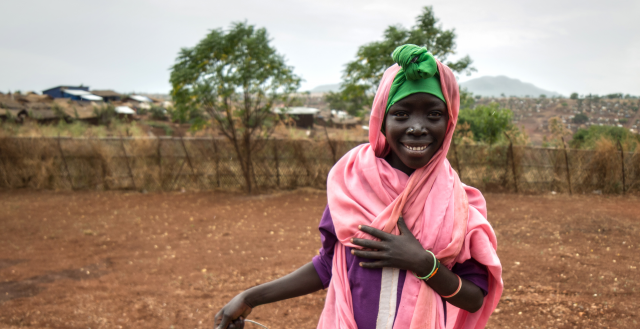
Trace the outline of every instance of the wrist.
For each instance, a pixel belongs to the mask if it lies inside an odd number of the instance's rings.
[[[253,309],[254,308],[262,304],[259,297],[260,294],[256,291],[255,287],[252,288],[247,290],[246,290],[241,293],[240,292],[240,297],[244,304],[248,306]]]
[[[418,261],[414,270],[413,271],[416,275],[420,277],[424,277],[428,275],[432,272],[434,265],[434,259],[433,255],[425,250],[423,250],[419,257],[417,257]]]

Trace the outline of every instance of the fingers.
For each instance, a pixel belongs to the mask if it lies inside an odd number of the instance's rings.
[[[386,261],[376,261],[374,262],[360,262],[359,265],[364,268],[378,268],[389,267]]]
[[[366,248],[380,250],[380,249],[384,249],[385,245],[383,242],[366,239],[352,238],[351,241],[353,244]]]
[[[223,313],[221,316],[221,320],[219,325],[215,328],[218,329],[227,329],[227,327],[229,324],[231,320],[231,318],[227,315]]]
[[[377,251],[367,251],[352,249],[351,252],[354,256],[370,259],[383,259],[385,256],[383,252]]]
[[[362,231],[369,234],[382,240],[384,240],[390,237],[392,235],[381,230],[368,226],[364,225],[360,225],[359,228]]]
[[[397,225],[401,235],[410,234],[412,234],[408,227],[407,226],[402,216],[400,216],[398,220]]]
[[[237,319],[233,321],[232,321],[228,328],[229,329],[243,329],[244,327],[244,319],[241,317]]]

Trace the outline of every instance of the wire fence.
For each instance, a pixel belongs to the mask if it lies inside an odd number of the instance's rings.
[[[184,189],[243,189],[246,179],[234,147],[227,140],[208,138],[17,138],[0,138],[0,188],[123,190],[170,191]],[[634,193],[640,191],[640,153],[622,152],[615,147],[599,151],[511,146],[454,145],[447,156],[463,182],[486,191],[525,193],[538,193],[554,191],[561,193],[600,193],[611,194]],[[252,169],[249,175],[254,189],[291,189],[299,187],[325,188],[327,174],[337,159],[362,142],[293,140],[264,140],[259,150],[252,153]]]

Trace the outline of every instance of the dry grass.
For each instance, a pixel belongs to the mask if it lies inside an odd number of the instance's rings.
[[[60,189],[87,189],[94,190],[131,189],[153,191],[181,190],[243,189],[244,179],[234,150],[225,139],[197,138],[125,138],[31,138],[0,137],[0,188]],[[568,150],[569,172],[567,168],[564,150],[514,146],[512,156],[507,146],[460,145],[448,155],[452,165],[461,175],[463,182],[487,191],[516,192],[516,183],[518,193],[569,192],[568,175],[570,174],[573,193],[622,193],[622,159],[615,145],[607,140],[601,140],[594,151]],[[258,190],[273,189],[291,189],[301,187],[325,188],[327,175],[334,162],[360,142],[328,140],[319,138],[315,140],[272,140],[265,143],[264,147],[253,155],[254,169],[251,179]],[[625,153],[625,192],[638,192],[640,188],[640,149],[633,153]]]

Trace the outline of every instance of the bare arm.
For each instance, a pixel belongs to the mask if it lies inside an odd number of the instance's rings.
[[[315,292],[324,288],[321,280],[312,262],[309,262],[290,274],[270,282],[257,286],[251,288],[241,293],[235,297],[216,314],[214,324],[217,328],[226,329],[243,328],[245,319],[252,309],[260,305],[271,303],[308,294]]]

